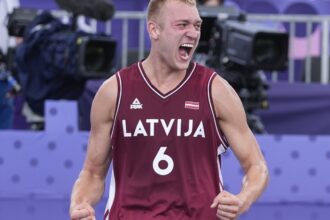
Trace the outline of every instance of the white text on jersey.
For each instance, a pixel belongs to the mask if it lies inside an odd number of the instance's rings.
[[[140,119],[137,123],[134,130],[129,131],[126,124],[126,120],[122,120],[122,124],[123,132],[124,137],[135,137],[139,135],[146,136],[155,136],[155,127],[157,126],[161,126],[167,136],[168,136],[173,128],[175,130],[173,127],[174,122],[176,122],[176,134],[178,136],[182,136],[186,137],[191,136],[196,137],[201,136],[199,137],[205,138],[205,134],[203,122],[201,120],[199,123],[196,129],[193,129],[194,122],[192,119],[188,120],[188,129],[184,132],[183,129],[182,123],[185,122],[181,119],[172,119],[166,123],[165,119],[146,119],[143,123]],[[149,125],[149,129],[145,129],[148,127]]]

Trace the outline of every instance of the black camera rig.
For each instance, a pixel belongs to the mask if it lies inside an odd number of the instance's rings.
[[[267,109],[269,105],[267,93],[269,86],[263,71],[278,71],[287,69],[288,57],[288,46],[289,38],[288,33],[270,28],[268,26],[247,21],[245,15],[233,8],[219,7],[204,7],[199,8],[201,16],[203,20],[200,43],[197,49],[197,54],[204,54],[204,63],[208,66],[216,69],[219,74],[228,81],[238,94],[241,99],[247,115],[248,124],[254,133],[265,133],[266,130],[258,116],[253,113],[257,109]]]

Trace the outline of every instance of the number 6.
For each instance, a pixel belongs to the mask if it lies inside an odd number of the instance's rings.
[[[174,168],[174,164],[173,160],[170,156],[165,154],[167,147],[160,147],[160,148],[158,152],[153,161],[153,168],[156,173],[163,176],[166,175],[167,175],[172,172],[173,168]],[[159,165],[159,164],[161,161],[165,161],[167,163],[167,167],[164,169],[160,168]]]

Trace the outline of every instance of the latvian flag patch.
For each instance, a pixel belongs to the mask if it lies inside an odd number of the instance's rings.
[[[185,101],[185,108],[188,109],[199,110],[199,102]]]

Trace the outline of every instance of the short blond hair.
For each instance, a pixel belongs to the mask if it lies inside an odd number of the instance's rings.
[[[148,5],[147,14],[147,19],[149,20],[155,15],[159,14],[162,7],[167,1],[177,1],[185,3],[191,5],[197,5],[196,0],[150,0]]]

